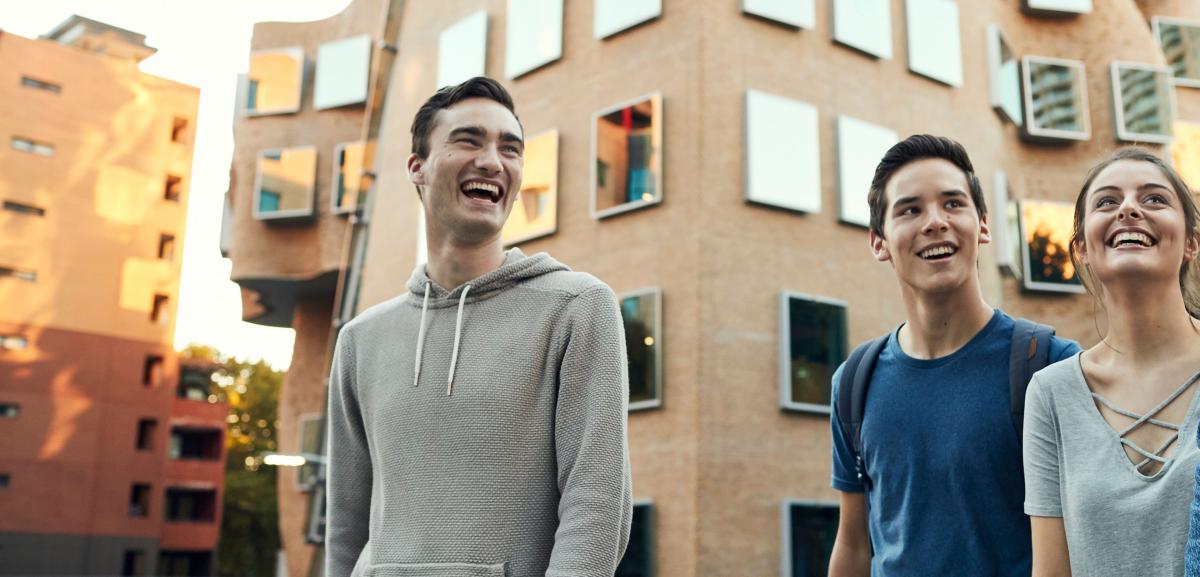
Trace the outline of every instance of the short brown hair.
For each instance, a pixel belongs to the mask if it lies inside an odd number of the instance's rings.
[[[885,191],[887,183],[900,168],[912,162],[928,158],[937,158],[947,160],[962,170],[967,181],[970,195],[981,220],[986,217],[987,209],[979,180],[974,171],[973,165],[964,147],[959,143],[949,138],[925,134],[911,136],[893,146],[886,152],[877,167],[868,194],[868,200],[870,211],[870,230],[880,238],[884,237],[883,226],[887,209],[887,201]]]
[[[415,115],[411,129],[412,137],[412,152],[422,158],[426,158],[430,150],[429,137],[435,125],[436,117],[439,111],[450,107],[464,100],[474,98],[484,98],[492,100],[504,106],[520,122],[516,114],[512,98],[507,91],[499,82],[487,77],[478,76],[454,86],[447,86],[440,89],[423,104]]]

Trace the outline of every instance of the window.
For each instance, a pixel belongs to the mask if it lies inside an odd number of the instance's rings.
[[[1083,62],[1032,56],[1023,58],[1022,79],[1025,116],[1024,128],[1028,137],[1048,139],[1086,140],[1090,138],[1090,128]]]
[[[37,278],[37,272],[31,270],[0,266],[0,278],[5,277],[9,277],[29,282],[36,282]]]
[[[314,84],[314,108],[320,110],[365,103],[367,99],[372,51],[372,39],[368,34],[322,44],[318,47],[315,79]]]
[[[1026,12],[1034,14],[1055,15],[1059,15],[1082,14],[1089,13],[1093,10],[1092,0],[1023,0],[1023,8]]]
[[[1069,243],[1073,228],[1073,203],[1025,200],[1020,203],[1020,226],[1022,242],[1023,272],[1023,284],[1026,289],[1039,291],[1081,293],[1085,291],[1077,274],[1068,252]]]
[[[624,554],[615,572],[614,577],[653,577],[653,508],[650,502],[634,502],[633,507],[633,512],[628,544]]]
[[[951,86],[961,87],[963,83],[962,51],[960,33],[958,5],[952,0],[905,0],[909,69],[913,72]]]
[[[335,145],[334,154],[332,204],[332,212],[336,214],[345,214],[354,212],[358,201],[363,191],[363,179],[366,144],[361,142],[352,142]]]
[[[145,360],[143,370],[143,385],[148,388],[156,386],[161,383],[164,363],[164,357],[157,355],[148,355]]]
[[[867,198],[874,172],[881,158],[898,140],[897,134],[889,129],[847,116],[839,116],[837,120],[837,137],[839,204],[839,219],[845,223],[866,227],[870,225],[870,210]]]
[[[892,52],[891,0],[833,0],[833,37],[834,41],[872,56],[883,59],[891,59]]]
[[[513,79],[559,59],[562,55],[563,9],[564,0],[509,0],[506,18],[506,54],[505,59],[506,77]]]
[[[198,366],[180,365],[179,383],[177,389],[177,397],[194,401],[211,401],[212,371]]]
[[[744,13],[797,28],[813,29],[815,25],[815,9],[813,0],[742,0],[742,9]]]
[[[138,422],[136,445],[136,450],[152,450],[154,447],[154,439],[157,429],[157,420],[153,419],[140,419]]]
[[[299,437],[297,445],[300,453],[308,455],[323,454],[322,447],[325,426],[325,422],[320,413],[304,414],[299,417]],[[318,464],[313,463],[308,463],[296,469],[296,485],[299,490],[308,491],[314,488],[316,481]]]
[[[156,574],[165,577],[178,577],[205,576],[214,574],[212,567],[212,552],[206,551],[178,551],[164,550],[160,552],[158,570]]]
[[[215,515],[216,493],[215,489],[201,489],[186,487],[171,487],[166,490],[166,503],[165,520],[172,522],[213,522]]]
[[[10,142],[10,146],[15,150],[34,154],[47,157],[53,156],[55,151],[54,145],[22,137],[13,136]]]
[[[660,289],[651,288],[635,291],[621,296],[620,305],[625,334],[629,376],[629,410],[635,410],[662,406],[662,294]]]
[[[161,260],[174,260],[175,242],[175,236],[168,234],[160,234],[160,238],[158,248],[158,258]]]
[[[1173,164],[1186,183],[1200,183],[1200,123],[1176,122],[1174,127],[1175,139],[1171,146]]]
[[[182,178],[174,175],[167,175],[164,187],[164,199],[168,201],[179,202],[182,191]]]
[[[151,488],[149,484],[134,483],[131,487],[129,506],[129,517],[147,517],[149,513],[149,505]]]
[[[593,114],[592,151],[596,161],[591,186],[592,218],[602,218],[662,202],[662,99],[660,94],[654,94]]]
[[[122,571],[121,576],[135,576],[142,575],[144,571],[145,555],[144,551],[130,550],[126,550],[123,556]]]
[[[997,26],[989,25],[987,29],[987,46],[990,102],[993,108],[1002,118],[1020,127],[1023,122],[1020,67],[1019,61],[1014,57],[1012,49]]]
[[[746,92],[746,201],[811,213],[821,212],[821,173],[818,110],[814,105],[754,90]]]
[[[472,14],[441,32],[438,44],[437,79],[438,87],[456,85],[473,77],[485,75],[488,14],[482,10]]]
[[[603,39],[659,17],[662,13],[662,0],[640,0],[636,1],[622,0],[594,0],[594,35],[596,39]]]
[[[992,226],[991,230],[997,265],[1002,271],[1016,278],[1021,278],[1021,241],[1017,203],[1011,199],[1006,173],[997,170],[994,179],[994,189],[992,203],[993,209]]]
[[[185,142],[187,128],[189,123],[187,118],[181,117],[174,117],[173,119],[171,133],[171,141],[177,143],[181,143]]]
[[[846,358],[848,344],[846,303],[831,299],[784,291],[781,295],[780,324],[780,403],[783,408],[829,414],[831,401],[831,384],[833,373]]]
[[[786,501],[782,508],[782,576],[787,577],[825,577],[828,573],[828,564],[838,525],[839,508],[833,504]]]
[[[326,513],[325,485],[322,479],[318,479],[313,490],[309,493],[308,506],[308,520],[305,535],[306,542],[312,544],[324,544],[327,518]]]
[[[44,216],[46,211],[44,208],[32,205],[14,201],[5,200],[3,203],[3,210],[34,216]]]
[[[264,220],[311,217],[314,213],[317,152],[315,147],[298,147],[263,151],[258,154],[254,209],[255,218]]]
[[[1171,69],[1140,64],[1112,62],[1111,69],[1117,138],[1124,141],[1167,143],[1171,141],[1173,120]]]
[[[272,50],[256,51],[251,54],[249,68],[242,91],[245,97],[244,106],[247,115],[256,116],[275,114],[292,113],[300,110],[305,61],[304,53],[300,47],[292,47]]]
[[[1200,21],[1192,21],[1160,17],[1153,17],[1152,23],[1155,34],[1167,62],[1172,71],[1175,83],[1183,86],[1200,87]]]
[[[6,418],[9,419],[16,419],[20,414],[20,405],[13,403],[0,403],[0,419]]]
[[[168,454],[171,459],[180,460],[219,460],[221,451],[222,431],[218,429],[199,429],[184,427],[173,427],[171,433],[171,441]]]
[[[56,94],[61,93],[62,87],[61,85],[36,79],[28,76],[21,76],[21,85],[25,87],[46,91]]]
[[[169,297],[161,294],[155,294],[153,298],[152,308],[150,314],[150,318],[151,322],[162,324],[167,324],[168,320],[168,311]]]
[[[502,232],[502,243],[509,246],[554,233],[557,229],[558,157],[559,136],[557,131],[549,131],[530,138],[525,142],[522,186],[514,203],[513,208]]]
[[[24,337],[17,335],[0,335],[0,350],[17,350],[26,348],[28,345],[28,340]]]
[[[8,473],[0,473],[0,489],[6,489],[10,486],[11,482],[11,475]]]

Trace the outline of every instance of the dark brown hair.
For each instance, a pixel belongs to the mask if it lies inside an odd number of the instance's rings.
[[[868,201],[870,209],[870,230],[880,237],[884,238],[883,227],[887,206],[885,190],[888,181],[901,168],[911,162],[928,158],[937,158],[947,160],[962,170],[967,181],[970,195],[981,220],[986,217],[987,209],[978,177],[975,175],[973,165],[964,147],[954,140],[944,137],[925,134],[911,136],[891,147],[884,155],[877,167],[868,194]]]
[[[422,158],[426,158],[430,150],[429,137],[436,123],[436,117],[439,111],[450,107],[464,100],[474,98],[486,98],[499,103],[512,113],[519,123],[511,96],[500,83],[492,79],[480,76],[472,78],[455,86],[447,86],[440,89],[423,104],[415,115],[411,129],[412,137],[412,152]]]

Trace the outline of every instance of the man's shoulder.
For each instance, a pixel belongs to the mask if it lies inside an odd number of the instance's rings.
[[[370,307],[358,314],[342,328],[343,333],[370,331],[380,327],[386,327],[395,323],[396,313],[405,305],[405,301],[410,297],[408,292],[399,295]]]
[[[569,270],[559,270],[540,275],[525,282],[520,285],[527,289],[556,294],[568,300],[593,291],[612,293],[612,289],[602,281],[589,273]]]

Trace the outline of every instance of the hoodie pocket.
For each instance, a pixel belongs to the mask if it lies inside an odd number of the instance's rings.
[[[505,564],[441,563],[399,563],[397,564],[381,564],[370,566],[363,572],[364,577],[506,577]]]

